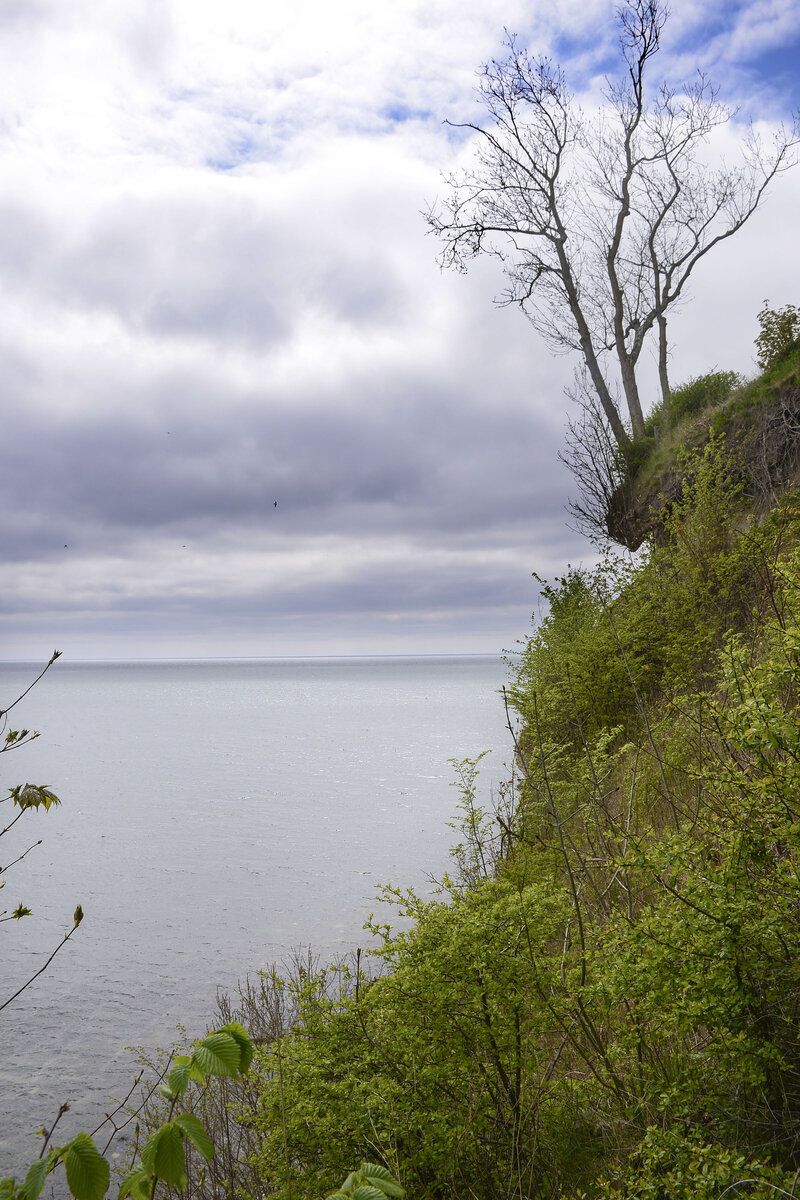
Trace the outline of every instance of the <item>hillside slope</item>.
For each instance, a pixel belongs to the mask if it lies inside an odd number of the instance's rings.
[[[648,418],[648,430],[659,437],[637,447],[637,468],[621,482],[612,496],[606,516],[606,530],[614,542],[636,551],[647,535],[660,529],[663,515],[681,495],[687,471],[683,458],[686,451],[702,449],[712,437],[726,445],[731,471],[741,486],[744,510],[762,519],[780,497],[800,484],[800,348],[793,350],[757,379],[740,386],[732,386],[737,377],[718,371],[679,390],[675,398],[694,400],[685,413],[676,405],[679,416],[659,409]]]
[[[551,610],[527,645],[508,697],[518,716],[515,776],[504,793],[480,805],[478,763],[461,763],[461,823],[452,872],[433,901],[391,888],[386,894],[407,921],[399,930],[373,920],[374,956],[328,972],[305,963],[287,981],[271,976],[249,1005],[263,1032],[256,1073],[241,1093],[238,1126],[217,1115],[229,1176],[190,1193],[319,1198],[362,1159],[384,1163],[415,1196],[445,1200],[576,1197],[710,1200],[734,1184],[761,1198],[792,1188],[800,1162],[800,723],[800,508],[790,495],[759,523],[742,522],[740,481],[714,441],[689,461],[682,493],[665,516],[663,536],[636,565],[610,556],[595,572],[570,571],[547,590]]]

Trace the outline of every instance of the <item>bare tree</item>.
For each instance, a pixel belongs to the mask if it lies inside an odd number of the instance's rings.
[[[556,351],[578,350],[616,444],[625,450],[645,429],[637,368],[649,334],[657,340],[660,387],[664,398],[669,393],[667,315],[682,294],[694,267],[712,248],[735,233],[757,209],[771,180],[792,164],[800,132],[798,118],[767,145],[750,127],[736,167],[708,165],[701,153],[713,131],[734,117],[702,74],[689,85],[650,87],[648,77],[668,13],[662,0],[623,0],[619,13],[620,78],[606,81],[603,106],[592,116],[584,114],[568,90],[563,71],[545,58],[533,58],[509,36],[507,59],[483,67],[479,92],[489,117],[485,125],[460,124],[480,135],[473,168],[448,178],[449,199],[428,211],[428,222],[444,242],[442,263],[464,270],[471,258],[486,252],[501,260],[508,283],[499,303],[518,305]],[[625,410],[617,397],[621,386]]]

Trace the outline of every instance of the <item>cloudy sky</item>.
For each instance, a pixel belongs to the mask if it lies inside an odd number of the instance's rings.
[[[504,27],[566,65],[574,88],[591,93],[613,57],[613,4],[600,0],[193,0],[0,0],[0,361],[3,608],[0,658],[45,658],[55,646],[77,658],[501,651],[525,635],[538,597],[532,570],[548,576],[592,553],[566,524],[570,481],[556,458],[564,433],[562,390],[573,366],[550,354],[520,314],[492,306],[502,282],[493,263],[481,262],[466,277],[441,273],[420,211],[443,190],[439,175],[467,160],[471,147],[442,122],[475,119],[474,71],[501,51]],[[760,303],[798,303],[800,168],[778,180],[762,212],[698,272],[691,296],[674,323],[674,380],[719,367],[751,373]],[[675,0],[659,71],[684,75],[699,64],[719,83],[722,97],[769,129],[800,103],[800,0]]]

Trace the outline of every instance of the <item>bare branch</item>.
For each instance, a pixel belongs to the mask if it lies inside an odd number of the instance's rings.
[[[427,221],[442,241],[441,264],[463,270],[480,253],[498,258],[507,283],[498,303],[518,306],[556,352],[579,351],[604,420],[617,446],[625,450],[644,433],[643,401],[637,372],[642,353],[651,336],[657,338],[660,386],[664,396],[669,391],[667,312],[681,300],[695,266],[715,247],[736,233],[759,207],[772,180],[795,162],[800,123],[777,130],[771,147],[750,130],[737,165],[711,165],[706,150],[710,136],[735,116],[702,73],[686,83],[651,86],[649,75],[669,12],[663,0],[624,0],[618,13],[621,72],[606,82],[603,107],[587,119],[569,92],[564,72],[547,58],[534,58],[509,35],[505,60],[484,66],[478,89],[487,117],[486,123],[459,126],[475,132],[473,167],[449,179],[449,198],[428,212]],[[618,385],[624,398],[624,412],[617,399]]]

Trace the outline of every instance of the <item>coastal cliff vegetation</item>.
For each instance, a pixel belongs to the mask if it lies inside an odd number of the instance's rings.
[[[794,1194],[800,1167],[800,722],[800,497],[789,491],[756,519],[741,476],[721,434],[683,452],[683,484],[637,558],[608,552],[594,569],[573,568],[544,588],[549,609],[517,659],[506,695],[513,738],[513,775],[499,795],[482,798],[479,760],[457,764],[461,806],[451,870],[432,897],[401,889],[384,889],[401,920],[370,920],[373,948],[331,969],[304,960],[285,976],[269,972],[221,1014],[247,1022],[258,1048],[247,1081],[207,1090],[197,1101],[219,1147],[216,1165],[189,1175],[188,1195],[310,1200],[330,1192],[359,1160],[383,1164],[411,1195],[432,1200],[583,1197],[605,1200],[704,1200],[742,1192],[761,1198]]]
[[[756,343],[762,373],[748,382],[732,371],[717,371],[695,378],[673,392],[647,416],[644,437],[633,446],[630,456],[598,455],[591,464],[578,450],[577,476],[582,495],[576,514],[588,530],[600,531],[628,549],[637,550],[649,533],[658,537],[663,515],[680,494],[694,459],[686,452],[701,449],[712,437],[725,441],[729,473],[738,480],[750,514],[762,519],[787,489],[800,484],[800,310],[790,304],[776,311],[765,305],[759,315],[761,331]],[[568,450],[564,458],[574,462]]]

